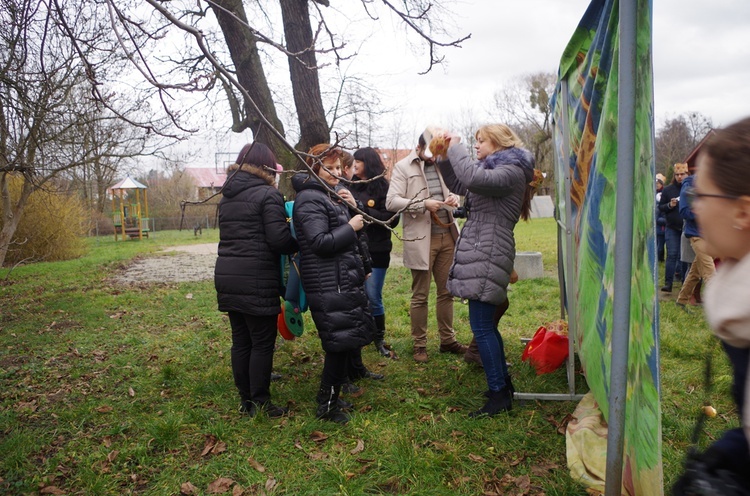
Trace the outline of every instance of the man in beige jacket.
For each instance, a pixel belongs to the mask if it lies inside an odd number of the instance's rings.
[[[456,341],[453,325],[453,297],[446,288],[458,231],[452,212],[459,204],[457,196],[449,192],[433,159],[424,155],[432,136],[432,131],[429,127],[419,138],[419,144],[413,152],[394,166],[386,201],[386,209],[395,212],[401,211],[403,220],[403,265],[412,271],[412,294],[410,306],[411,331],[414,342],[413,358],[422,364],[428,360],[426,348],[427,338],[428,301],[430,286],[430,278],[434,278],[437,292],[436,313],[441,352],[464,354],[467,347]]]

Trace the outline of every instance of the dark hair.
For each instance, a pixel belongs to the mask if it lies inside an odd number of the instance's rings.
[[[385,167],[379,154],[371,147],[364,148],[361,148],[354,152],[353,159],[363,162],[366,176],[366,178],[359,178],[362,179],[370,179],[382,175],[385,171]]]
[[[708,139],[700,151],[700,155],[706,155],[710,160],[712,165],[708,170],[708,174],[713,182],[725,193],[738,196],[750,195],[750,117],[747,117],[725,128],[716,130],[714,134]]]
[[[237,165],[249,164],[261,167],[268,167],[270,173],[275,174],[276,172],[276,159],[270,148],[266,145],[257,141],[255,142],[244,145],[239,154],[235,162]]]
[[[421,148],[425,148],[427,144],[423,135],[424,134],[420,134],[418,140],[418,146]]]
[[[308,155],[319,156],[317,161],[314,157],[306,157],[305,160],[307,164],[311,167],[316,174],[319,172],[321,166],[321,162],[330,160],[341,159],[343,154],[341,149],[336,147],[332,148],[330,144],[318,144],[309,149]]]

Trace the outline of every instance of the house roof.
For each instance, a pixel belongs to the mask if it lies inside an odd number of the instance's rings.
[[[696,161],[698,154],[705,143],[711,136],[715,134],[715,130],[711,129],[691,152],[685,160],[688,165],[688,168],[691,174],[693,174],[695,170],[696,166]]]
[[[226,172],[218,172],[213,168],[187,167],[184,170],[193,180],[196,186],[200,188],[220,188],[226,180],[227,176]]]

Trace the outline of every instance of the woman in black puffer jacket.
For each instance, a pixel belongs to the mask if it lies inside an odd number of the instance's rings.
[[[291,180],[296,193],[293,216],[294,225],[300,247],[300,270],[302,283],[325,355],[322,377],[317,399],[318,404],[317,417],[345,424],[350,418],[340,409],[339,396],[341,385],[347,380],[347,367],[352,354],[361,352],[361,348],[372,341],[375,326],[368,307],[368,300],[364,287],[366,276],[362,250],[356,233],[365,226],[361,213],[350,217],[348,205],[354,206],[355,202],[350,192],[342,190],[338,193],[344,203],[332,194],[313,175],[298,173]],[[335,148],[326,151],[330,145],[323,144],[312,147],[308,154],[321,157],[323,168],[320,160],[307,159],[313,170],[331,190],[335,189],[341,175],[341,149]]]
[[[270,380],[282,288],[280,265],[280,255],[294,253],[298,248],[287,222],[282,194],[274,187],[275,157],[267,146],[257,142],[244,146],[235,163],[228,170],[228,177],[222,191],[223,197],[219,204],[219,218],[220,240],[215,271],[215,283],[219,311],[227,312],[232,329],[231,361],[234,380],[242,401],[240,411],[253,416],[261,409],[271,417],[283,416],[288,410],[272,404],[270,400]]]

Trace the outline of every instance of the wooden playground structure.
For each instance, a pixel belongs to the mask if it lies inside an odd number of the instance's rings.
[[[115,241],[120,235],[122,240],[131,239],[148,237],[150,230],[150,220],[148,213],[147,186],[133,179],[128,176],[110,188],[112,195],[112,207]]]

